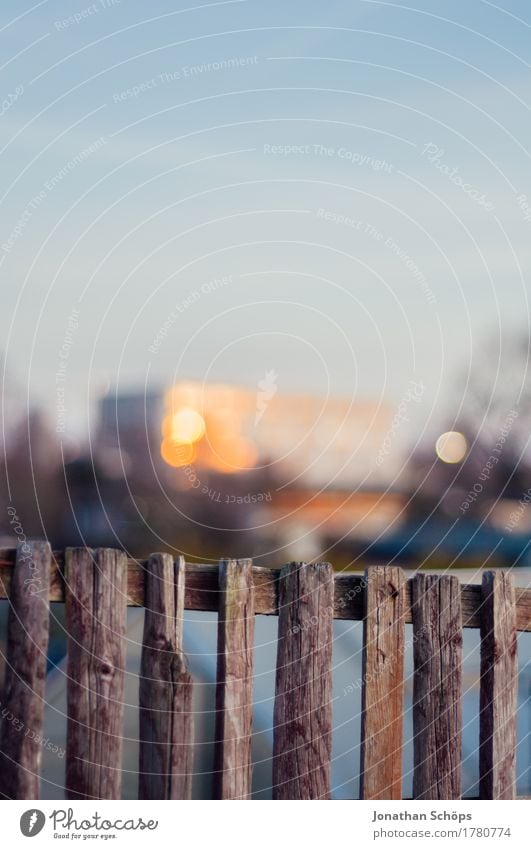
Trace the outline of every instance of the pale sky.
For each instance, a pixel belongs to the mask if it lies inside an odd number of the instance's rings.
[[[62,362],[67,429],[74,434],[86,430],[89,404],[102,390],[156,387],[183,378],[256,384],[270,368],[277,372],[279,391],[303,391],[399,403],[412,379],[425,384],[423,403],[415,407],[414,431],[433,430],[460,406],[452,386],[477,359],[484,334],[527,332],[531,222],[530,10],[526,2],[372,2],[185,2],[178,11],[171,2],[10,2],[2,3],[0,27],[3,60],[0,153],[3,168],[0,253],[2,288],[1,334],[9,375],[55,416],[58,368]]]

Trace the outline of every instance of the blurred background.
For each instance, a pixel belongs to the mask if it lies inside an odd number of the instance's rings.
[[[529,9],[523,0],[401,4],[376,0],[314,4],[234,0],[186,5],[100,0],[91,5],[47,0],[36,5],[7,2],[0,13],[0,41],[3,47],[0,161],[3,166],[0,237],[2,406],[0,545],[7,549],[26,537],[46,537],[54,545],[120,546],[138,559],[159,550],[183,553],[188,561],[215,562],[222,556],[253,556],[257,564],[277,566],[292,559],[329,560],[337,570],[359,570],[375,562],[396,563],[407,569],[453,570],[463,581],[480,582],[483,568],[512,568],[517,584],[528,587],[531,573],[531,411],[529,305],[531,187],[529,179],[530,81]],[[361,633],[356,623],[335,623],[336,733],[335,796],[357,793],[357,694],[340,695],[361,673]],[[214,618],[197,614],[188,621],[189,657],[200,686],[198,710],[206,719],[198,744],[198,791],[208,796],[208,753],[215,649]],[[267,794],[276,624],[265,620],[258,626],[256,699],[257,793]],[[472,793],[476,779],[478,636],[469,632],[466,647],[465,785]],[[50,661],[49,725],[55,738],[63,739],[65,637],[60,606],[55,606]],[[529,635],[521,634],[519,793],[529,792]],[[142,616],[130,613],[132,741]],[[63,764],[47,753],[48,796]],[[134,743],[125,755],[133,770]]]

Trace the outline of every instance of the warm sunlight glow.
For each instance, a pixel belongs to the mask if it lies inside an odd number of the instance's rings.
[[[161,449],[161,455],[164,461],[169,465],[176,468],[188,465],[195,459],[195,449],[193,444],[189,443],[180,443],[170,439],[166,438],[162,440]]]
[[[257,454],[256,447],[249,441],[239,437],[220,439],[215,446],[215,452],[210,461],[211,466],[220,472],[231,474],[243,471],[252,468],[257,460]]]
[[[190,407],[182,407],[169,416],[169,438],[174,441],[180,443],[193,443],[197,442],[204,436],[205,430],[205,422],[202,416],[194,409]]]

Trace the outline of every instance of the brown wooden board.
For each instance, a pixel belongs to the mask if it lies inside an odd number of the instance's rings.
[[[518,682],[516,617],[513,580],[508,572],[490,572],[483,574],[483,601],[481,609],[481,669],[480,692],[480,797],[490,799],[514,799],[516,794],[517,690]]]
[[[370,567],[366,573],[366,609],[364,621],[362,680],[361,767],[360,795],[362,799],[402,799],[402,769],[404,662],[405,640],[405,577],[400,567]]]
[[[292,563],[282,569],[279,584],[279,623],[274,721],[273,765],[273,799],[326,799],[330,798],[332,717],[331,702],[332,674],[333,571],[329,563],[314,564]]]
[[[124,553],[115,549],[67,549],[66,570],[66,624],[68,637],[67,692],[68,723],[67,732],[66,794],[68,799],[119,799],[121,791],[122,734],[126,652],[127,559]]]
[[[214,797],[218,799],[249,799],[251,795],[252,765],[251,757],[253,700],[254,610],[254,586],[251,560],[223,560],[219,567],[219,583],[221,596],[218,626],[216,705],[216,728],[214,774]]]
[[[413,707],[414,756],[413,796],[418,799],[459,799],[461,795],[461,744],[462,722],[461,715],[462,640],[459,579],[452,577],[418,573],[413,581],[413,624],[414,684]]]
[[[146,574],[146,607],[141,664],[139,700],[140,716],[139,799],[190,799],[192,794],[194,725],[193,720],[193,680],[187,669],[182,645],[185,581],[184,558],[179,557],[174,561],[170,554],[154,554],[149,558]]]
[[[27,542],[19,545],[11,582],[5,681],[1,702],[0,755],[0,798],[33,800],[39,798],[45,695],[45,684],[49,631],[49,610],[48,589],[50,576],[51,550],[48,542]]]

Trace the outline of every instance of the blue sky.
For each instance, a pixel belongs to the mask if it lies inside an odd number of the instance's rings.
[[[3,3],[0,26],[3,61],[0,154],[3,167],[0,253],[3,309],[0,316],[4,353],[11,378],[55,415],[57,366],[67,337],[65,396],[69,431],[84,432],[91,403],[104,388],[156,387],[184,377],[256,384],[270,368],[277,372],[279,391],[306,391],[398,402],[413,378],[427,387],[414,427],[436,429],[457,411],[462,398],[453,391],[457,376],[480,363],[482,341],[490,335],[503,341],[528,328],[531,191],[529,166],[531,55],[529,7],[524,2],[415,2],[414,7],[392,2],[264,3],[254,0],[215,3],[113,2]],[[148,350],[166,322],[167,334],[155,354]]]

